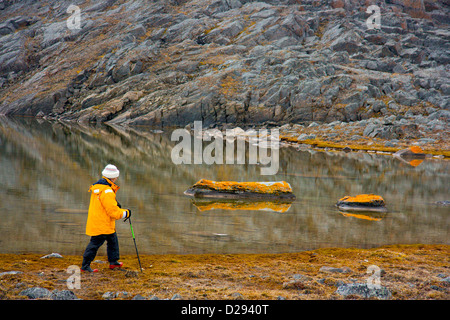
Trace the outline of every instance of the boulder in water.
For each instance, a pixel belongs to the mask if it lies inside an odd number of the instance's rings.
[[[194,184],[194,185],[184,192],[184,194],[196,198],[236,199],[284,199],[295,200],[295,196],[292,192],[291,186],[286,181],[268,182],[245,182],[223,181],[219,182],[203,179]]]
[[[394,155],[395,157],[410,158],[421,159],[425,159],[426,156],[422,149],[418,146],[413,146],[406,149],[404,149],[397,151]]]
[[[339,200],[336,205],[340,210],[363,211],[386,211],[384,199],[381,196],[372,194],[362,194],[355,196],[347,196]]]

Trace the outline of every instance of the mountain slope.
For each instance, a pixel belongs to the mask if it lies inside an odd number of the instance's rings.
[[[201,119],[205,126],[225,124],[242,125],[270,123],[353,121],[388,115],[418,114],[448,121],[450,102],[449,62],[450,10],[446,1],[419,0],[361,1],[354,0],[312,1],[255,1],[242,0],[144,1],[56,1],[0,1],[0,114],[19,114],[82,121],[119,123],[133,125],[185,125]],[[381,29],[369,30],[366,21],[371,14],[365,12],[370,4],[379,4],[381,15]],[[74,17],[66,11],[71,4],[80,7],[81,30],[68,29],[67,20]]]

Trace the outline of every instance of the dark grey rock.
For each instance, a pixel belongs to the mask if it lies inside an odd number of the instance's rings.
[[[321,92],[320,91],[321,85],[319,81],[315,80],[306,80],[299,84],[299,86],[300,92],[308,95],[315,96],[319,96]]]
[[[440,87],[441,92],[445,95],[450,95],[450,84],[442,84]]]
[[[417,64],[421,63],[425,55],[425,51],[417,47],[412,48],[404,49],[403,49],[401,53],[401,57],[404,58],[408,59],[412,62]]]
[[[401,46],[399,42],[396,42],[392,40],[390,40],[386,42],[382,48],[381,52],[381,56],[384,57],[388,57],[397,56],[399,55],[401,50]]]
[[[303,134],[299,135],[297,139],[301,141],[302,140],[306,140],[315,139],[316,137],[316,135],[314,134]]]
[[[391,139],[395,139],[402,138],[404,135],[404,131],[403,131],[401,126],[393,125],[384,125],[380,130],[373,134],[373,138],[374,137],[391,140]]]
[[[436,285],[431,285],[430,288],[437,291],[445,292],[447,290],[444,288],[440,287]]]
[[[360,108],[360,104],[358,103],[350,103],[344,108],[347,120],[352,121],[356,121],[358,118],[358,109]]]
[[[231,294],[230,297],[235,300],[243,300],[245,299],[243,295],[241,293],[235,292]]]
[[[130,62],[126,62],[121,66],[113,70],[112,76],[114,81],[117,82],[118,82],[128,77],[129,76],[131,71],[130,66]]]
[[[337,273],[350,273],[353,271],[348,267],[346,267],[338,268],[326,266],[323,266],[318,270],[322,272]]]
[[[340,40],[335,42],[332,46],[333,51],[345,51],[350,54],[362,51],[363,48],[361,47],[359,43],[355,41],[340,39]]]
[[[383,101],[379,100],[375,101],[372,105],[372,110],[375,112],[380,112],[382,108],[385,108],[386,106],[386,105]]]
[[[63,290],[59,291],[57,290],[53,290],[50,296],[51,299],[54,300],[78,300],[78,299],[74,293],[75,292],[73,292],[69,290]]]
[[[340,64],[345,64],[349,63],[349,55],[347,51],[337,51],[339,52],[335,52],[331,57],[331,60],[329,60],[333,63]]]
[[[171,299],[172,300],[181,300],[183,299],[181,295],[177,293],[173,295]]]
[[[395,73],[403,74],[407,72],[407,71],[401,64],[397,64],[392,68],[392,72]]]
[[[409,93],[407,92],[402,91],[398,91],[394,93],[394,97],[397,102],[403,105],[411,106],[418,102],[418,99]]]
[[[105,292],[102,296],[102,298],[106,300],[110,300],[116,298],[117,296],[116,292]]]
[[[343,99],[340,101],[344,104],[350,104],[355,103],[360,107],[362,106],[367,99],[368,98],[368,94],[364,92],[356,91]]]
[[[450,120],[450,111],[448,110],[441,110],[434,112],[427,117],[429,120],[442,119]]]
[[[391,292],[385,287],[381,286],[370,285],[363,283],[353,283],[351,284],[344,284],[338,287],[336,293],[343,296],[354,295],[359,296],[363,298],[373,298],[373,297],[384,300],[392,298]]]
[[[47,298],[51,296],[51,291],[50,291],[47,289],[39,287],[32,287],[34,288],[29,288],[24,290],[19,293],[19,295],[24,296],[26,296],[31,299],[36,299]]]
[[[296,280],[299,280],[305,277],[304,275],[300,274],[296,274],[292,275],[292,278]]]
[[[363,136],[372,137],[371,135],[375,132],[379,132],[377,131],[381,130],[380,126],[375,124],[371,124],[367,125],[363,132]]]
[[[0,24],[0,36],[1,36],[13,33],[16,30],[14,26],[11,22],[7,21]]]
[[[130,34],[136,37],[141,37],[145,35],[146,33],[146,28],[141,24],[139,24],[135,26],[129,31],[129,35]]]

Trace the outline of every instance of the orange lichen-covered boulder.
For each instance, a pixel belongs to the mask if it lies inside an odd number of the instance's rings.
[[[408,158],[415,158],[424,159],[426,156],[421,147],[417,146],[411,146],[409,148],[397,151],[397,152],[393,155],[397,157]]]
[[[381,211],[379,210],[385,211],[385,201],[381,196],[372,194],[362,194],[355,196],[347,196],[339,200],[336,205],[342,210],[366,210],[370,211],[372,210]]]
[[[397,151],[398,152],[394,153],[394,157],[410,165],[415,167],[419,165],[425,160],[426,156],[426,155],[423,151],[419,146],[411,146],[409,148]]]
[[[250,198],[265,199],[289,199],[294,200],[295,196],[292,192],[291,186],[286,181],[270,182],[245,182],[223,181],[219,182],[203,179],[194,184],[194,185],[184,192],[185,195],[192,196],[198,198],[208,198],[231,199],[246,199]]]

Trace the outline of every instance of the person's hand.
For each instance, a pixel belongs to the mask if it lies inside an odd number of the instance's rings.
[[[126,216],[124,220],[125,223],[131,216],[131,210],[130,209],[126,209]]]

